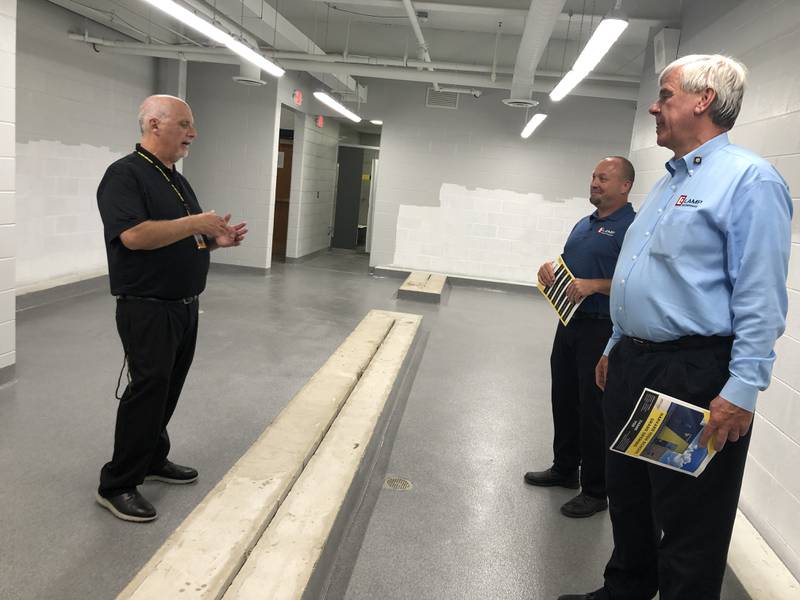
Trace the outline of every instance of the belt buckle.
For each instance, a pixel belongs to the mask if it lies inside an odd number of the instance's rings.
[[[181,302],[186,305],[193,303],[197,298],[197,296],[193,296],[191,297],[183,298],[182,297]]]
[[[635,343],[639,345],[647,345],[649,342],[640,338],[632,337],[631,336],[631,340]]]

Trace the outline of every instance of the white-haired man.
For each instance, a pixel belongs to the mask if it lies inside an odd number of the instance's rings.
[[[196,135],[191,108],[180,98],[158,94],[144,100],[139,111],[141,140],[133,152],[109,166],[99,186],[96,198],[104,226],[111,292],[117,299],[116,322],[128,365],[129,381],[118,406],[112,460],[102,467],[96,501],[120,519],[137,522],[151,521],[157,517],[156,510],[136,489],[147,478],[180,485],[197,480],[197,470],[168,461],[170,441],[166,430],[193,359],[198,325],[198,299],[205,287],[211,249],[240,245],[247,232],[245,224],[229,225],[230,215],[222,217],[212,212],[203,212],[188,181],[175,169],[175,163],[186,156]]]
[[[711,410],[711,416],[700,443],[711,441],[719,452],[697,478],[609,451],[607,455],[607,486],[615,547],[604,572],[604,587],[590,594],[561,596],[561,600],[649,600],[658,592],[662,600],[715,600],[719,598],[748,448],[757,392],[767,387],[775,355],[772,347],[784,328],[787,305],[786,281],[791,237],[791,199],[785,182],[769,162],[730,143],[726,132],[736,123],[743,95],[746,69],[736,61],[719,55],[691,55],[673,62],[661,73],[659,97],[649,108],[656,121],[657,143],[673,151],[665,176],[655,185],[627,233],[613,278],[610,298],[614,332],[596,369],[598,385],[605,388],[603,410],[609,444],[626,422],[645,386]]]

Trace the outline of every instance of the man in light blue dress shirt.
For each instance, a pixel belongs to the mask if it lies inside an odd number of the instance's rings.
[[[607,442],[611,443],[626,422],[645,386],[711,410],[711,417],[700,443],[711,441],[719,452],[698,478],[609,451],[607,455],[607,488],[615,548],[604,572],[604,587],[589,594],[562,596],[560,600],[650,600],[658,591],[662,600],[718,600],[746,460],[757,393],[768,386],[775,356],[773,346],[784,329],[787,306],[786,281],[791,239],[791,198],[784,180],[767,161],[729,142],[727,134],[739,114],[746,75],[743,65],[720,55],[691,55],[673,62],[661,73],[659,97],[649,108],[656,121],[657,143],[675,152],[662,179],[654,186],[627,233],[612,281],[610,303],[614,332],[596,369],[597,384],[605,390],[603,405]]]

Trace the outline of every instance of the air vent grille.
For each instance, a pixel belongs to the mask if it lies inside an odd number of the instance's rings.
[[[459,94],[454,92],[437,91],[433,88],[428,88],[427,90],[426,107],[437,108],[457,109],[458,107]]]

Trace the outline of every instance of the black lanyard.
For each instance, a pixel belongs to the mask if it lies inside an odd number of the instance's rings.
[[[169,177],[160,166],[145,154],[137,150],[137,154],[143,158],[159,171],[178,197],[188,216],[192,215],[188,204],[181,193]],[[199,249],[205,249],[207,246],[202,235],[195,233],[193,235]]]

